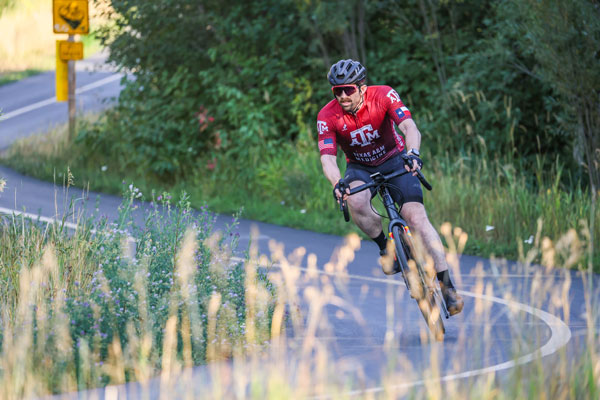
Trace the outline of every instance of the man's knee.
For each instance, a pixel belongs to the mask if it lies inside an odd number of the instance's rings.
[[[357,213],[364,214],[370,206],[370,201],[369,192],[368,190],[360,192],[348,197],[348,204],[351,210]],[[355,188],[365,183],[361,181],[357,180],[350,183],[350,189]]]
[[[357,194],[353,195],[348,198],[348,205],[352,211],[361,214],[365,214],[370,208],[370,198],[364,195],[365,191]]]
[[[429,225],[428,218],[423,204],[414,202],[404,204],[402,215],[409,225],[410,226],[416,229]]]

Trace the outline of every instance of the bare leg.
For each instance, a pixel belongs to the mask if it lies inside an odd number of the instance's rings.
[[[350,212],[353,220],[360,229],[371,238],[377,237],[382,231],[381,218],[372,211],[370,204],[370,193],[369,189],[353,195],[347,199]],[[353,181],[350,185],[351,189],[365,183],[362,181]]]
[[[416,202],[408,202],[403,205],[401,213],[403,218],[406,220],[410,227],[418,233],[422,239],[425,246],[433,258],[436,272],[441,272],[448,269],[441,240],[437,232],[430,222],[428,218],[423,204]]]
[[[408,223],[421,237],[425,246],[431,255],[433,259],[443,297],[450,315],[454,315],[462,311],[464,304],[462,298],[453,287],[450,279],[449,272],[443,272],[448,270],[448,266],[446,262],[444,250],[439,236],[437,232],[430,222],[428,218],[423,204],[416,202],[410,202],[403,205],[401,214]]]

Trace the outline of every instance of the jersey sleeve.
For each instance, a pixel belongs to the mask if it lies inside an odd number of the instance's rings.
[[[394,122],[398,125],[403,121],[407,119],[412,119],[411,114],[409,110],[403,103],[400,97],[396,91],[392,88],[388,86],[383,86],[385,95],[385,97],[382,97],[383,106],[387,114],[392,118]]]
[[[337,155],[337,151],[336,134],[333,124],[326,118],[320,113],[317,120],[318,142],[318,147],[321,155]]]

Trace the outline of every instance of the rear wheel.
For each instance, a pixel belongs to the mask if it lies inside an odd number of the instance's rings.
[[[416,261],[414,256],[414,250],[409,237],[398,225],[392,228],[393,237],[395,244],[397,257],[405,273],[405,280],[411,297],[415,299],[431,333],[436,341],[443,341],[445,332],[440,308],[435,300],[433,282],[429,285],[430,280],[427,275],[421,264]]]

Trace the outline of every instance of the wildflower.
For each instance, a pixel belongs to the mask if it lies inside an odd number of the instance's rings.
[[[495,229],[495,227],[490,225],[486,225],[485,230],[487,231],[485,232],[491,231]]]
[[[306,210],[305,209],[301,209],[300,212],[301,214],[305,214],[306,212]]]
[[[104,165],[101,167],[101,171],[103,172],[107,171],[107,167],[108,166]]]
[[[216,160],[214,157],[213,159],[209,161],[206,165],[207,169],[212,170],[214,170],[216,166]]]
[[[531,235],[530,236],[528,239],[524,240],[524,243],[528,244],[532,244],[534,239],[534,237],[535,236]]]

